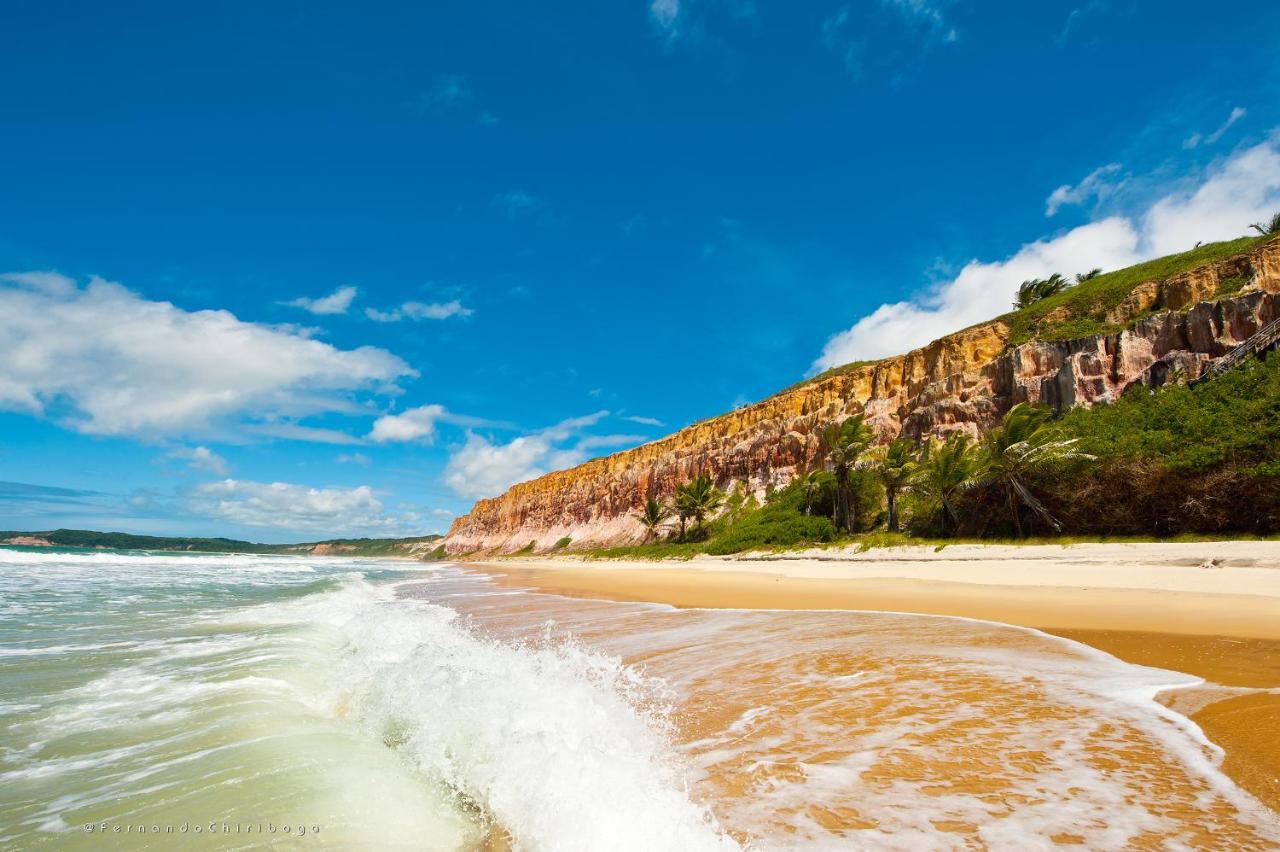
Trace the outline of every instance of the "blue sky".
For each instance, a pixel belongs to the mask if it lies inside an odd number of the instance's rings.
[[[1001,311],[1018,280],[1043,272],[1109,268],[1235,234],[1280,204],[1280,57],[1274,49],[1280,5],[1100,0],[1041,2],[655,0],[647,3],[287,4],[7,3],[0,32],[0,449],[0,528],[82,527],[288,540],[328,534],[403,534],[444,530],[452,516],[513,481],[636,443],[763,396],[825,366],[904,350]]]

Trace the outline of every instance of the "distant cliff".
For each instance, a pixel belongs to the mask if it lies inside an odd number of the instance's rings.
[[[1111,401],[1133,384],[1154,386],[1195,375],[1280,314],[1280,239],[1255,242],[1238,253],[1160,277],[1153,273],[1196,262],[1195,253],[1146,264],[1080,285],[1057,300],[955,333],[903,355],[829,372],[745,408],[692,425],[662,439],[513,486],[501,496],[480,501],[454,523],[445,540],[448,553],[520,549],[533,541],[542,550],[568,535],[576,544],[638,541],[641,528],[629,515],[646,497],[669,495],[677,483],[697,472],[709,473],[722,487],[739,480],[755,491],[787,482],[819,453],[818,432],[829,422],[863,412],[882,441],[901,434],[916,438],[959,431],[979,434],[1019,401],[1041,402],[1059,409]],[[1085,325],[1097,332],[1073,337],[1068,333]]]

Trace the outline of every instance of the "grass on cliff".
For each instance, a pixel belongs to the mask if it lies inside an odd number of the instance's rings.
[[[1132,324],[1136,317],[1125,324],[1108,324],[1105,319],[1107,313],[1122,303],[1138,285],[1151,281],[1163,281],[1174,276],[1243,253],[1276,235],[1241,238],[1203,245],[1186,252],[1171,255],[1100,275],[1022,309],[994,318],[1005,323],[1010,329],[1009,347],[1016,346],[1033,339],[1064,340],[1117,332]],[[780,394],[870,365],[877,361],[856,361],[830,369],[782,389]],[[1218,298],[1240,290],[1247,282],[1242,279],[1226,279],[1219,288]],[[1058,309],[1065,309],[1061,318],[1047,325],[1044,318]]]
[[[1163,281],[1174,276],[1242,253],[1271,237],[1257,236],[1204,245],[1183,253],[1171,255],[1100,275],[1023,309],[1011,312],[1000,317],[1010,328],[1009,346],[1017,346],[1034,338],[1047,340],[1072,339],[1093,335],[1114,333],[1126,326],[1105,323],[1105,314],[1120,304],[1140,284],[1151,281]],[[1066,316],[1047,325],[1042,322],[1047,315],[1064,307]],[[1246,282],[1235,282],[1237,290]]]

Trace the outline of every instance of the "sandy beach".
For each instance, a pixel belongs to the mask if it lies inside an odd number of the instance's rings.
[[[469,564],[496,577],[500,583],[579,597],[663,603],[684,608],[863,610],[958,616],[1030,627],[1080,641],[1133,663],[1181,671],[1205,679],[1205,688],[1168,693],[1162,701],[1192,718],[1225,753],[1223,770],[1275,810],[1280,810],[1280,541],[1179,543],[1108,543],[1033,546],[969,545],[888,548],[865,551],[832,549],[666,561],[590,560],[573,556],[505,558]]]

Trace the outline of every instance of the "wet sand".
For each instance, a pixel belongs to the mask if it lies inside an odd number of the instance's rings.
[[[1280,811],[1280,542],[1215,542],[1211,543],[1012,547],[963,545],[945,548],[895,548],[861,553],[832,550],[742,559],[704,557],[686,561],[656,562],[521,558],[469,565],[492,575],[503,585],[529,587],[573,597],[662,603],[682,608],[884,611],[958,616],[1036,628],[1098,648],[1128,662],[1183,672],[1205,679],[1204,687],[1171,691],[1160,698],[1167,706],[1194,719],[1209,739],[1226,751],[1221,769],[1273,810]]]

